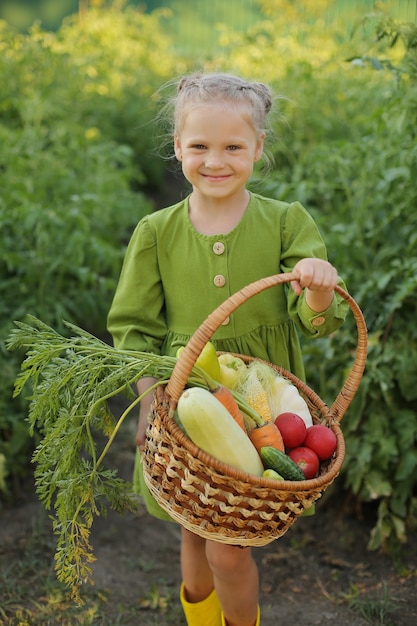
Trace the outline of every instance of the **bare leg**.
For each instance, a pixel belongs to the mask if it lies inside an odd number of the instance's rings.
[[[227,626],[252,626],[256,624],[258,608],[259,582],[258,570],[250,548],[241,548],[207,540],[206,550],[208,562],[214,578],[214,583],[223,611]]]
[[[213,576],[206,556],[206,540],[183,528],[182,527],[181,561],[182,578],[184,583],[186,597],[189,602],[199,602],[208,597],[214,588]]]

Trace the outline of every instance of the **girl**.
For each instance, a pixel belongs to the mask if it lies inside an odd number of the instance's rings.
[[[282,285],[267,290],[248,301],[227,319],[211,338],[217,349],[249,355],[283,366],[302,379],[304,372],[297,332],[313,337],[327,336],[343,323],[348,305],[333,291],[339,280],[336,270],[327,260],[326,249],[314,221],[298,202],[287,203],[265,198],[249,192],[246,185],[263,154],[266,118],[272,104],[272,91],[262,83],[250,82],[231,75],[214,73],[185,76],[179,83],[174,101],[174,120],[173,135],[175,155],[193,189],[185,200],[141,219],[129,244],[116,293],[109,315],[108,326],[117,347],[175,355],[179,344],[184,345],[208,314],[233,293],[259,278],[282,272],[294,271],[298,277],[289,288]],[[182,528],[181,559],[182,582],[180,598],[189,626],[252,626],[261,624],[258,597],[258,571],[250,548],[241,548],[203,539]],[[145,489],[138,451],[135,472],[135,484],[152,514],[163,519],[168,518]],[[143,448],[151,397],[149,393],[141,404],[136,441],[139,449]],[[156,381],[146,377],[138,382],[138,391],[141,395]]]

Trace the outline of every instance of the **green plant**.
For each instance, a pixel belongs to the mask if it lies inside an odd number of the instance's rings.
[[[153,376],[158,382],[145,393],[168,381],[177,358],[133,351],[117,350],[84,330],[66,322],[65,327],[73,335],[67,338],[36,318],[29,317],[29,323],[17,322],[7,341],[9,350],[23,350],[26,356],[15,384],[15,396],[22,394],[30,387],[29,421],[31,434],[38,431],[40,439],[32,459],[36,466],[35,477],[37,495],[47,510],[54,508],[53,529],[57,536],[56,567],[59,580],[70,587],[74,598],[80,600],[80,586],[92,578],[91,563],[95,560],[90,542],[90,532],[95,516],[105,514],[107,505],[118,512],[135,510],[137,503],[130,483],[117,476],[117,470],[104,467],[107,454],[127,416],[137,407],[143,396],[135,396],[132,387],[140,377]],[[191,385],[199,386],[216,385],[201,368],[194,366],[190,380]],[[121,395],[127,397],[128,405],[116,419],[110,407],[109,400]]]
[[[287,169],[278,173],[269,190],[279,192],[285,184],[288,197],[301,197],[312,210],[325,236],[332,261],[347,280],[349,289],[363,309],[370,337],[368,363],[361,387],[343,423],[347,446],[347,454],[344,473],[345,486],[353,491],[361,502],[378,501],[377,519],[370,538],[370,548],[387,547],[407,539],[407,530],[414,527],[415,512],[417,407],[415,346],[417,341],[415,292],[417,287],[416,226],[417,191],[414,182],[417,171],[415,119],[417,111],[417,101],[415,97],[417,57],[416,52],[417,28],[411,24],[399,25],[390,19],[383,18],[376,24],[382,60],[378,65],[376,51],[362,59],[357,78],[352,75],[348,65],[343,78],[348,82],[345,90],[353,95],[364,79],[369,80],[365,97],[368,101],[366,117],[359,106],[363,95],[354,101],[358,109],[350,119],[353,129],[333,137],[331,131],[322,133],[323,125],[310,124],[308,140],[295,145],[298,153],[292,156]],[[355,332],[349,320],[337,336],[317,345],[304,345],[308,375],[327,396],[333,397],[342,382],[354,345]],[[402,57],[390,55],[392,45],[402,46]],[[328,94],[327,90],[316,94],[317,105]],[[354,112],[350,102],[349,111]]]
[[[226,28],[219,31],[218,58],[200,58],[200,68],[235,71],[270,82],[289,99],[276,101],[287,122],[274,121],[275,140],[271,148],[276,161],[268,184],[261,173],[253,182],[254,190],[286,200],[301,200],[317,219],[328,246],[330,258],[347,282],[348,288],[364,311],[370,338],[368,365],[359,391],[342,423],[348,450],[343,476],[344,484],[360,502],[376,501],[378,513],[369,546],[376,548],[404,542],[416,519],[417,426],[415,293],[417,269],[416,186],[417,164],[416,131],[416,27],[375,12],[357,23],[353,38],[320,17],[331,3],[279,3],[283,10],[276,12],[276,0],[263,0],[260,5],[265,19],[256,20],[242,33]],[[161,169],[153,155],[154,138],[150,123],[156,101],[150,97],[165,80],[186,71],[191,61],[177,58],[159,28],[173,18],[166,11],[150,16],[111,10],[90,10],[83,23],[71,17],[56,35],[34,28],[29,36],[18,36],[1,24],[0,76],[7,87],[0,95],[0,136],[1,232],[7,263],[0,262],[0,335],[6,337],[12,321],[31,313],[59,328],[63,317],[92,329],[102,328],[128,233],[148,205],[137,192],[160,180]],[[336,336],[303,344],[308,380],[322,398],[331,402],[342,386],[355,346],[355,329],[350,318]],[[0,453],[7,458],[0,477],[20,469],[29,456],[23,418],[27,406],[22,399],[9,401],[20,356],[7,354],[3,342],[0,346],[0,363],[6,379],[0,397]],[[91,240],[100,224],[99,241]]]
[[[154,624],[160,623],[167,612],[167,606],[174,603],[166,590],[152,585],[148,594],[141,599],[134,594],[122,603],[118,603],[113,590],[90,587],[83,587],[81,594],[83,603],[77,604],[72,600],[65,585],[57,580],[52,568],[55,545],[54,545],[51,524],[45,512],[41,511],[32,521],[32,530],[23,535],[11,553],[14,557],[8,562],[2,561],[0,573],[0,596],[2,600],[0,608],[0,626],[46,626],[73,626],[77,624],[85,626],[93,626],[99,623],[103,626],[113,626],[139,623]],[[181,624],[181,619],[179,614],[175,620],[163,623]],[[147,619],[143,619],[144,611],[152,615]],[[170,613],[175,614],[176,606],[170,606]]]
[[[164,79],[174,71],[175,59],[166,53],[167,40],[160,31],[158,12],[151,16],[128,10],[89,11],[82,23],[75,17],[68,19],[56,34],[43,31],[36,24],[28,35],[18,34],[0,21],[0,76],[3,87],[0,98],[0,228],[2,243],[0,266],[0,365],[4,376],[0,396],[0,453],[5,460],[0,471],[0,490],[4,491],[18,481],[27,470],[32,445],[25,420],[27,405],[23,398],[12,402],[13,381],[19,368],[19,354],[8,355],[3,344],[12,323],[30,313],[62,329],[62,319],[72,320],[99,333],[105,333],[106,318],[122,263],[126,242],[137,221],[153,208],[143,192],[161,177],[162,165],[158,158],[150,156],[154,138],[149,122],[155,111],[152,94]]]
[[[58,56],[66,58],[79,79],[72,82],[68,96],[77,103],[77,115],[86,127],[106,138],[110,138],[118,144],[129,146],[133,152],[133,160],[136,170],[136,177],[130,177],[135,189],[161,184],[164,165],[157,155],[159,138],[155,136],[153,121],[159,96],[157,92],[163,83],[184,70],[184,62],[173,53],[171,40],[163,31],[162,22],[170,16],[169,10],[160,9],[148,15],[127,5],[122,11],[116,2],[114,7],[89,10],[81,21],[75,16],[67,18],[56,35],[55,49]]]
[[[280,3],[281,12],[276,12],[277,0],[263,0],[262,7],[269,20],[255,24],[244,36],[229,33],[227,65],[249,75],[260,75],[275,86],[275,91],[289,97],[276,102],[286,121],[278,116],[274,121],[275,140],[271,147],[275,162],[267,181],[261,171],[252,183],[253,190],[288,201],[299,200],[308,208],[318,223],[326,242],[331,260],[345,279],[349,290],[361,306],[367,323],[370,341],[368,364],[359,391],[342,423],[348,450],[343,475],[345,488],[352,491],[360,504],[370,501],[379,504],[369,544],[371,548],[394,548],[396,542],[406,542],[408,531],[415,528],[417,455],[416,451],[417,409],[415,345],[417,341],[416,318],[417,220],[417,192],[415,184],[417,173],[416,127],[417,27],[412,23],[403,23],[378,10],[351,20],[352,34],[350,39],[335,26],[324,30],[320,15],[316,15],[315,29],[307,26],[315,11],[322,13],[330,4]],[[356,330],[349,317],[342,329],[335,335],[319,342],[302,341],[308,381],[326,401],[332,402],[343,384],[355,350]]]
[[[382,598],[376,599],[368,597],[361,597],[357,589],[353,588],[352,596],[349,602],[349,606],[352,611],[362,616],[366,621],[366,622],[375,626],[394,626],[394,623],[391,618],[391,615],[394,610],[398,608],[397,602],[391,598],[387,585],[383,586]]]

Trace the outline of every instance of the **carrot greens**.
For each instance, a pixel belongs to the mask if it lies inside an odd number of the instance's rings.
[[[117,470],[104,468],[104,459],[125,418],[140,402],[133,389],[134,383],[143,376],[154,376],[160,385],[168,381],[177,359],[172,357],[116,349],[73,324],[65,323],[72,336],[65,337],[35,317],[28,317],[28,323],[17,322],[7,341],[8,350],[23,350],[25,354],[15,385],[14,396],[25,393],[29,396],[28,422],[31,434],[38,433],[40,441],[33,454],[36,490],[39,498],[47,510],[53,509],[53,531],[57,535],[56,568],[58,579],[70,587],[74,598],[80,601],[80,586],[85,582],[92,582],[91,564],[95,559],[90,542],[90,530],[95,516],[106,514],[106,503],[117,512],[130,511],[136,509],[136,499],[129,483],[117,476]],[[117,421],[109,405],[110,400],[121,393],[131,402]],[[98,448],[103,437],[106,442],[102,450]],[[193,368],[198,382],[198,369]]]
[[[134,391],[134,382],[147,375],[158,380],[154,387],[168,382],[178,358],[149,353],[116,349],[84,330],[68,322],[63,322],[71,335],[67,338],[34,316],[28,316],[27,322],[16,322],[7,339],[7,349],[24,352],[21,368],[15,382],[14,395],[28,394],[29,403],[28,418],[30,435],[37,434],[39,442],[33,454],[36,493],[47,510],[53,509],[53,530],[57,537],[56,562],[55,567],[58,579],[69,587],[75,600],[81,601],[80,590],[82,583],[93,582],[91,565],[95,559],[90,541],[90,532],[95,517],[106,514],[108,506],[120,513],[135,510],[137,503],[131,484],[118,476],[116,469],[107,469],[104,465],[105,458],[125,419],[138,405],[145,394],[138,397]],[[210,378],[204,370],[194,365],[188,379],[188,385],[217,389],[218,383]],[[254,424],[261,423],[261,418],[237,392],[232,392],[241,410]],[[128,406],[117,419],[113,414],[110,401],[121,394],[129,401]]]

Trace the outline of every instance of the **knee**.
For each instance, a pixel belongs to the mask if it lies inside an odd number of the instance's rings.
[[[208,541],[206,548],[206,555],[210,568],[215,575],[220,576],[235,576],[244,573],[246,569],[252,562],[252,556],[250,548],[241,548],[234,546]]]
[[[182,527],[181,532],[181,539],[182,545],[190,548],[194,550],[204,550],[205,548],[206,540]]]

